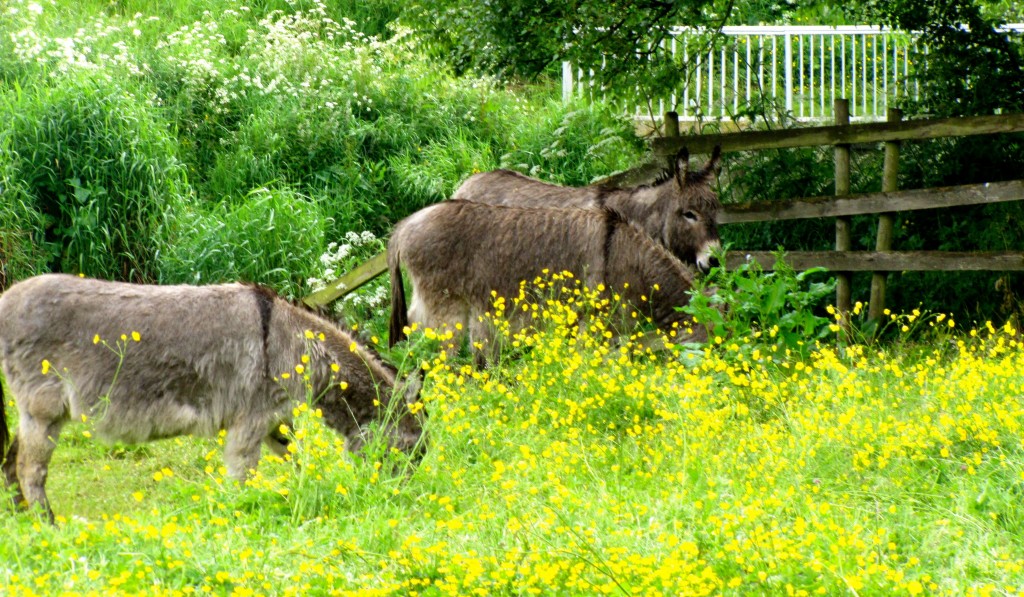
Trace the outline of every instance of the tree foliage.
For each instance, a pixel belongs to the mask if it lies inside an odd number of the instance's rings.
[[[627,93],[637,86],[655,86],[667,79],[678,81],[682,64],[671,58],[671,48],[665,42],[673,27],[684,26],[718,31],[734,9],[734,0],[573,0],[566,2],[543,0],[421,0],[407,10],[405,18],[431,42],[432,47],[461,71],[473,69],[502,76],[535,78],[558,67],[560,61],[570,61],[577,65],[592,66],[602,91],[617,94]]]
[[[924,67],[916,75],[922,86],[922,109],[931,114],[949,116],[993,113],[997,109],[1019,112],[1024,110],[1024,45],[1010,34],[1000,31],[998,16],[1007,13],[994,10],[991,2],[984,5],[976,0],[866,0],[863,4],[867,17],[893,28],[919,32],[927,47],[927,54],[916,61]]]

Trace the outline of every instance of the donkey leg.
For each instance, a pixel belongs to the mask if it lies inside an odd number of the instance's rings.
[[[425,328],[430,328],[442,336],[450,334],[448,338],[442,341],[442,349],[449,358],[456,357],[459,353],[465,333],[465,327],[469,317],[469,305],[462,301],[442,295],[434,296],[432,302],[423,300],[421,292],[418,296],[414,290],[413,300],[409,310],[409,320]]]
[[[46,420],[38,419],[29,414],[22,414],[18,433],[19,441],[17,452],[17,474],[20,489],[29,505],[39,505],[47,515],[50,521],[54,523],[54,516],[45,492],[45,485],[48,475],[49,464],[62,428],[67,419]]]
[[[20,507],[24,502],[24,497],[21,491],[18,483],[17,472],[18,436],[15,435],[4,460],[2,465],[6,485],[9,489],[13,488],[14,492],[13,497],[14,507]]]
[[[493,324],[480,317],[476,317],[471,320],[469,332],[471,351],[474,357],[475,368],[482,369],[497,362],[500,356],[500,346],[493,329]]]
[[[261,441],[267,436],[266,423],[262,421],[243,421],[233,426],[228,429],[225,450],[225,459],[228,476],[240,482],[244,482],[249,475],[250,471],[254,471],[259,461]]]
[[[289,438],[282,434],[278,428],[274,429],[263,438],[263,443],[277,456],[283,458],[287,455],[290,442]]]
[[[438,313],[434,313],[435,328],[444,331],[449,337],[443,344],[442,348],[449,358],[457,357],[461,351],[463,344],[469,336],[470,314],[468,305],[461,303],[452,303]]]

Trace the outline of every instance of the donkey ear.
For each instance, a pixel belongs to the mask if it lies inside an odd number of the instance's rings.
[[[713,149],[711,157],[702,169],[694,175],[694,180],[698,182],[708,182],[712,175],[718,173],[720,169],[721,147],[720,145],[716,145]]]
[[[721,166],[720,161],[722,151],[721,150],[721,145],[716,145],[714,148],[710,159],[704,167],[704,176],[709,175],[714,172],[715,173],[719,172]]]
[[[684,187],[689,168],[689,153],[688,148],[684,146],[679,151],[676,156],[674,166],[676,183],[681,190]]]

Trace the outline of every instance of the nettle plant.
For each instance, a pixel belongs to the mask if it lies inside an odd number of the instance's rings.
[[[798,272],[786,263],[782,250],[775,253],[776,262],[773,271],[765,272],[757,261],[750,259],[733,270],[722,267],[713,268],[710,273],[697,281],[691,302],[680,309],[695,317],[699,323],[712,326],[715,343],[721,344],[730,339],[741,340],[744,346],[751,350],[767,345],[774,351],[780,351],[806,356],[813,350],[815,342],[830,334],[831,318],[817,313],[825,311],[825,299],[834,291],[836,283],[834,279],[817,280],[828,270],[820,267]]]

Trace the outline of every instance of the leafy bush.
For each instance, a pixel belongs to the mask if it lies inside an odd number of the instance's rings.
[[[681,309],[703,324],[710,324],[718,338],[740,340],[750,347],[768,346],[777,351],[805,356],[809,355],[815,340],[824,338],[829,332],[830,319],[814,313],[835,289],[835,280],[815,281],[826,269],[816,268],[797,273],[785,262],[783,252],[777,251],[775,270],[765,273],[757,261],[750,260],[731,271],[724,268],[713,268],[709,275],[699,280],[690,304]],[[713,289],[714,293],[703,293],[707,289]]]
[[[609,105],[598,103],[568,106],[560,101],[551,101],[538,113],[536,118],[520,120],[515,142],[510,151],[501,157],[501,165],[556,183],[578,186],[588,184],[600,174],[627,169],[638,162],[645,150],[642,140],[637,137],[632,120]]]
[[[256,190],[236,205],[224,202],[202,211],[191,209],[177,215],[167,249],[158,256],[161,283],[212,283],[241,280],[265,284],[294,299],[302,295],[304,281],[316,273],[320,247],[326,245],[325,234],[329,221],[314,202],[287,188]]]
[[[175,157],[175,145],[162,123],[153,118],[151,107],[145,100],[105,78],[84,73],[55,79],[53,85],[0,94],[0,119],[9,123],[9,150],[21,159],[13,162],[13,173],[32,197],[32,207],[46,216],[45,242],[62,248],[58,258],[47,264],[50,268],[112,278],[146,280],[156,277],[150,263],[154,247],[152,241],[162,225],[164,209],[188,190],[184,172]]]
[[[636,162],[643,150],[628,120],[604,107],[567,107],[559,103],[545,103],[499,89],[492,79],[454,77],[449,70],[421,56],[416,40],[404,30],[385,42],[364,36],[349,22],[332,21],[327,5],[311,1],[304,10],[267,13],[236,47],[222,32],[227,24],[250,17],[234,12],[211,14],[171,34],[159,44],[160,56],[153,61],[154,80],[180,131],[200,194],[214,198],[238,197],[261,185],[284,183],[312,197],[331,196],[328,214],[335,220],[334,239],[356,229],[383,234],[396,220],[425,205],[447,198],[461,180],[477,171],[508,165],[560,182],[579,184]]]

